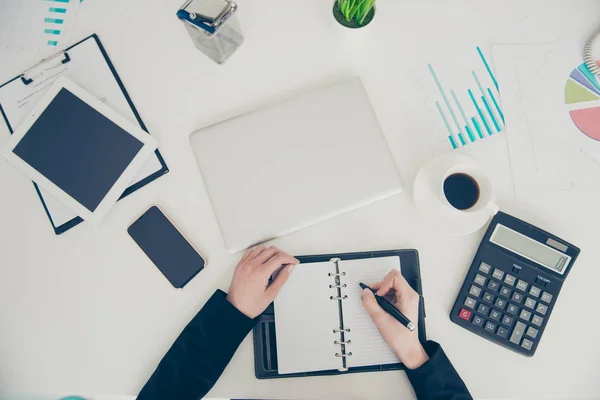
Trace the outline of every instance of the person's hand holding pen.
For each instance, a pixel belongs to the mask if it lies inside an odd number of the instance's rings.
[[[418,328],[413,331],[409,330],[388,313],[381,308],[372,292],[364,288],[362,296],[362,302],[387,344],[397,355],[402,362],[410,369],[416,369],[425,363],[429,358],[418,338]],[[384,297],[407,317],[418,325],[419,295],[411,287],[399,271],[393,270],[380,282],[369,285],[372,289],[377,290],[377,295]]]

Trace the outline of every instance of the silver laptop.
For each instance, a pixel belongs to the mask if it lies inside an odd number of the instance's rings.
[[[227,248],[231,253],[236,252],[398,193],[402,190],[401,178],[361,81],[355,78],[227,120],[192,133],[190,141]]]

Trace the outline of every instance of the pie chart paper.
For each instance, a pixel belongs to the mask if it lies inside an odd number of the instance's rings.
[[[568,196],[577,191],[583,195],[600,190],[600,82],[577,67],[582,63],[580,46],[574,46],[573,41],[567,38],[554,45],[530,45],[524,46],[494,45],[493,57],[501,89],[501,99],[506,121],[506,131],[515,195],[518,200],[534,203],[540,199],[550,196]]]
[[[565,102],[569,108],[569,113],[572,120],[576,127],[585,135],[597,141],[600,141],[600,83],[596,77],[589,71],[585,64],[582,64],[573,70],[565,86]]]

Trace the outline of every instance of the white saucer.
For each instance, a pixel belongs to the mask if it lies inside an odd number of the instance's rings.
[[[443,203],[439,197],[440,191],[440,177],[453,165],[460,163],[478,164],[476,161],[466,156],[455,153],[448,153],[429,161],[419,170],[414,181],[413,190],[413,196],[418,212],[432,228],[444,234],[452,236],[460,236],[469,234],[475,232],[480,229],[488,222],[491,217],[489,214],[470,214],[454,210],[449,210],[448,206]]]

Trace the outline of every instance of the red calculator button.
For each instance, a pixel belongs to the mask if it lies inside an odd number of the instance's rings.
[[[465,309],[461,309],[459,313],[459,317],[465,320],[469,321],[472,314],[471,312]]]

